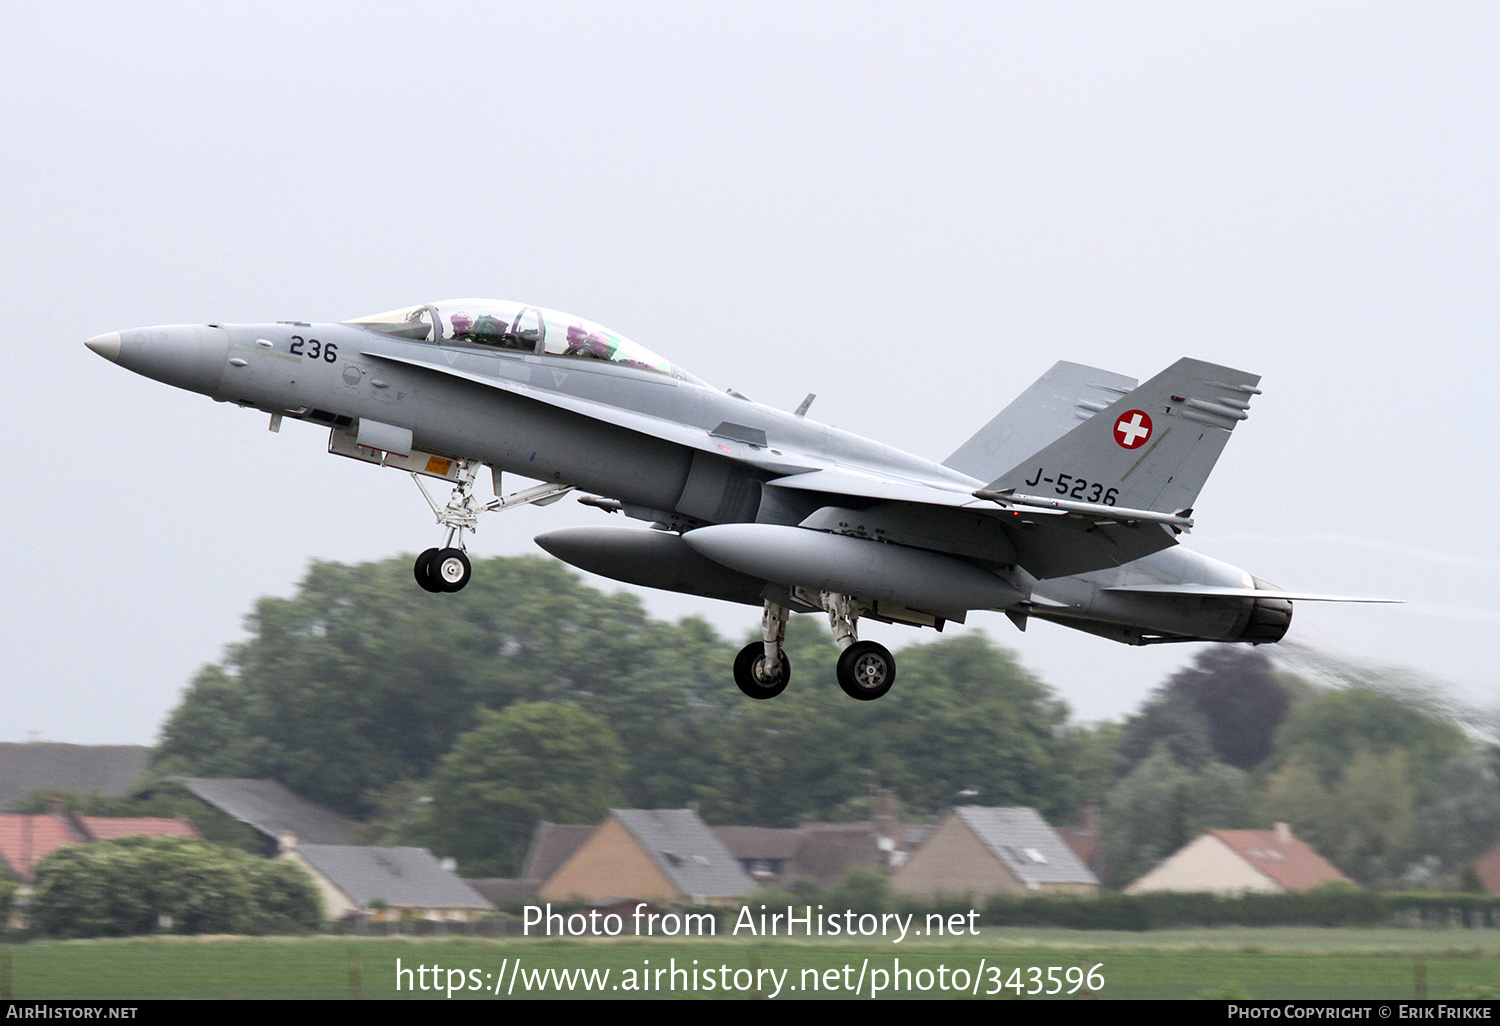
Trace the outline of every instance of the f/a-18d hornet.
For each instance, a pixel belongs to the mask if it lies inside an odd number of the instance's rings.
[[[1060,362],[940,464],[808,419],[811,394],[791,413],[715,388],[617,333],[579,317],[511,302],[463,299],[419,305],[339,323],[207,324],[152,327],[102,334],[85,342],[93,352],[149,378],[269,414],[272,432],[288,417],[329,426],[329,452],[412,473],[446,534],[414,562],[415,583],[430,592],[457,592],[471,579],[464,538],[484,512],[555,501],[576,488],[586,504],[650,524],[650,528],[577,527],[540,534],[539,546],[573,566],[628,583],[762,607],[762,639],[742,649],[733,666],[736,685],[752,699],[773,698],[787,686],[792,668],[782,645],[789,612],[826,612],[838,647],[837,682],[854,699],[876,700],[893,686],[897,666],[885,646],[858,638],[859,619],[937,628],[977,610],[1001,610],[1023,631],[1033,617],[1135,645],[1189,641],[1272,643],[1288,631],[1294,599],[1330,598],[1280,590],[1237,568],[1182,548],[1177,537],[1191,529],[1195,499],[1236,425],[1246,419],[1259,376],[1185,357],[1146,382],[1072,363]],[[421,478],[451,483],[447,504],[434,502]],[[539,483],[508,494],[500,487],[504,471]],[[476,480],[488,466],[496,498],[475,496]]]

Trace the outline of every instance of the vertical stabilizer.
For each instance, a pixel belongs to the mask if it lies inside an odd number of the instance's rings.
[[[942,463],[949,468],[987,482],[1062,436],[1137,386],[1137,379],[1062,360],[1057,363]]]
[[[1013,489],[1020,493],[1164,512],[1191,508],[1236,424],[1247,417],[1251,397],[1258,393],[1259,376],[1191,359],[1184,358],[1012,468],[988,486],[993,490]]]

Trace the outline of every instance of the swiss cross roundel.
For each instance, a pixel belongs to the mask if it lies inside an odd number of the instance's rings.
[[[1142,410],[1130,410],[1121,415],[1114,426],[1115,440],[1125,449],[1136,449],[1147,441],[1151,435],[1153,425],[1150,417]]]

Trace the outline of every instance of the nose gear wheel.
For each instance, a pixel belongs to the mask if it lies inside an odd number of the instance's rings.
[[[464,549],[463,538],[465,532],[476,531],[478,514],[505,510],[532,503],[544,505],[557,499],[570,490],[572,486],[553,483],[544,483],[485,502],[473,495],[475,477],[480,466],[477,461],[459,460],[457,471],[457,479],[447,504],[440,508],[432,498],[416,472],[412,476],[440,525],[446,529],[444,547],[427,549],[417,557],[413,569],[415,580],[424,590],[431,592],[458,592],[466,586],[471,576],[471,565]],[[497,493],[501,485],[497,471],[494,480]]]

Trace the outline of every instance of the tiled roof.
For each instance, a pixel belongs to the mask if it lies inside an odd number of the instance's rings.
[[[60,791],[83,795],[94,794],[113,797],[124,795],[146,770],[152,752],[148,747],[136,745],[82,745],[45,742],[0,743],[0,809],[8,808],[15,802],[38,791]]]
[[[53,851],[65,845],[79,843],[84,839],[75,834],[62,818],[46,814],[29,815],[17,814],[0,814],[0,856],[11,873],[24,880],[30,880],[34,865]]]
[[[165,837],[172,836],[199,838],[200,834],[187,819],[152,817],[105,817],[77,816],[78,820],[91,840],[106,840],[129,836]]]
[[[300,844],[293,850],[353,902],[363,907],[378,899],[395,908],[468,909],[488,909],[492,907],[479,893],[442,865],[427,849],[408,847],[374,847]]]
[[[961,806],[953,810],[987,848],[1018,880],[1028,885],[1071,883],[1098,884],[1097,878],[1083,865],[1074,852],[1033,808],[1020,808]]]
[[[274,780],[182,778],[179,783],[202,800],[278,842],[284,834],[293,834],[299,844],[343,845],[349,838],[352,821],[342,815],[299,796]]]
[[[1209,831],[1249,864],[1288,891],[1302,891],[1330,882],[1353,883],[1303,841],[1288,833],[1280,835],[1275,831],[1213,829]]]
[[[753,893],[757,887],[735,858],[693,810],[617,810],[611,812],[631,834],[682,894],[692,897],[715,898],[743,896]]]
[[[809,823],[804,829],[804,836],[792,868],[795,874],[811,878],[826,886],[837,885],[855,865],[887,865],[887,855],[880,848],[880,838],[871,822],[849,823]]]
[[[598,828],[594,825],[565,825],[543,821],[536,825],[522,868],[521,879],[540,882],[548,879]]]
[[[1500,842],[1476,859],[1474,869],[1476,874],[1487,891],[1491,894],[1500,894]]]
[[[723,826],[712,828],[713,832],[736,859],[790,859],[795,856],[804,836],[803,831],[796,828],[775,828],[751,826]]]

